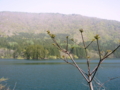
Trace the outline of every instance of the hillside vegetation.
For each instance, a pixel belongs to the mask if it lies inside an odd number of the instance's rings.
[[[28,13],[10,12],[0,12],[0,29],[1,35],[11,35],[16,34],[20,32],[25,32],[40,33],[44,33],[48,30],[49,30],[55,33],[63,33],[72,34],[75,38],[78,31],[82,27],[91,38],[93,34],[100,34],[100,36],[106,39],[120,38],[120,22],[110,20],[106,20],[95,18],[87,17],[79,15],[74,14],[70,15],[59,14],[49,13],[38,13],[40,14],[32,13]]]
[[[81,39],[80,37],[79,28],[83,28],[85,32],[85,38],[87,42],[85,43],[88,43],[93,39],[94,35],[99,34],[101,38],[100,42],[102,47],[101,46],[101,51],[103,50],[114,49],[115,45],[116,47],[120,38],[120,22],[116,21],[100,19],[96,18],[88,17],[74,14],[68,15],[56,13],[30,13],[10,12],[0,12],[0,57],[3,58],[15,58],[20,57],[30,59],[37,59],[50,58],[56,56],[60,56],[60,54],[58,50],[52,46],[52,42],[48,36],[46,35],[46,31],[49,30],[53,33],[57,34],[58,38],[57,38],[59,43],[64,47],[65,45],[64,41],[66,36],[70,36],[70,38],[74,38],[76,42],[80,44]],[[82,49],[76,45],[74,45],[75,47],[74,52],[77,58],[83,58],[84,56],[82,52]],[[89,49],[89,51],[92,51],[91,55],[97,57],[95,45],[93,44]],[[119,49],[113,57],[120,57],[120,54]],[[43,53],[40,55],[40,51],[41,49]],[[31,54],[36,52],[36,55]],[[70,44],[74,44],[72,43],[70,42]],[[32,51],[28,50],[31,49]],[[30,53],[27,52],[32,52]]]

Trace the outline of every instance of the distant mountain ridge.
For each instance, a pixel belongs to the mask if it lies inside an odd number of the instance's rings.
[[[120,22],[111,20],[100,19],[98,18],[88,17],[80,15],[74,14],[69,15],[54,13],[31,13],[13,12],[0,12],[0,35],[3,36],[7,36],[16,35],[21,32],[32,33],[46,33],[47,30],[49,30],[54,33],[64,33],[69,34],[73,37],[77,39],[79,39],[78,35],[79,35],[78,31],[81,27],[82,28],[85,30],[86,36],[90,37],[87,39],[91,39],[95,34],[100,34],[100,35],[102,38],[107,40],[120,39]]]

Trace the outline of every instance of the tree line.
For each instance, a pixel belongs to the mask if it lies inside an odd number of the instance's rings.
[[[59,50],[52,45],[53,41],[49,38],[49,36],[43,33],[39,34],[27,33],[20,33],[17,35],[15,35],[8,37],[9,36],[5,37],[0,37],[0,58],[16,58],[20,59],[18,58],[27,59],[56,59],[61,57],[61,55],[60,50]],[[81,43],[77,43],[79,44],[77,45],[70,40],[69,41],[68,47],[70,47],[68,48],[74,47],[73,51],[72,51],[76,59],[83,58],[85,57],[85,54],[83,49]],[[103,42],[101,41],[102,46],[101,51],[104,50],[113,49],[116,45],[117,47],[117,43],[114,42],[116,41],[111,41]],[[58,37],[57,40],[62,47],[65,48],[66,44],[65,44],[66,42],[64,37],[68,36],[68,34],[57,34]],[[98,57],[94,55],[96,50],[95,46],[93,45],[95,44],[92,44],[88,51],[89,51],[93,50],[92,51],[94,52],[90,54],[93,54],[93,57],[97,58]],[[119,58],[120,56],[120,54],[119,49],[114,55],[114,57]],[[90,41],[86,42],[86,43],[90,43],[88,42]]]

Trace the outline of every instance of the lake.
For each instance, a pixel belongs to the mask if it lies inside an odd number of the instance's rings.
[[[43,60],[39,61],[27,60],[22,60],[4,59],[0,59],[0,77],[9,78],[6,82],[3,82],[12,89],[14,88],[15,84],[16,84],[15,90],[89,90],[89,89],[86,82],[76,68],[68,64],[67,64],[62,60]],[[111,78],[116,77],[120,77],[120,59],[108,59],[104,61],[96,75],[96,80],[99,79],[99,81],[104,83],[105,82]],[[118,79],[111,80],[110,82],[105,83],[105,90],[120,90],[120,78],[116,78]],[[81,68],[87,72],[86,63],[85,65],[86,60],[76,60]],[[91,63],[91,67],[92,69],[96,65],[98,61],[97,60],[93,60]]]

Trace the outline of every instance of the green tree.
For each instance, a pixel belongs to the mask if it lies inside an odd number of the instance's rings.
[[[24,54],[25,54],[26,59],[44,59],[46,54],[48,54],[47,50],[44,49],[43,46],[39,45],[28,45],[30,46],[26,47]]]

